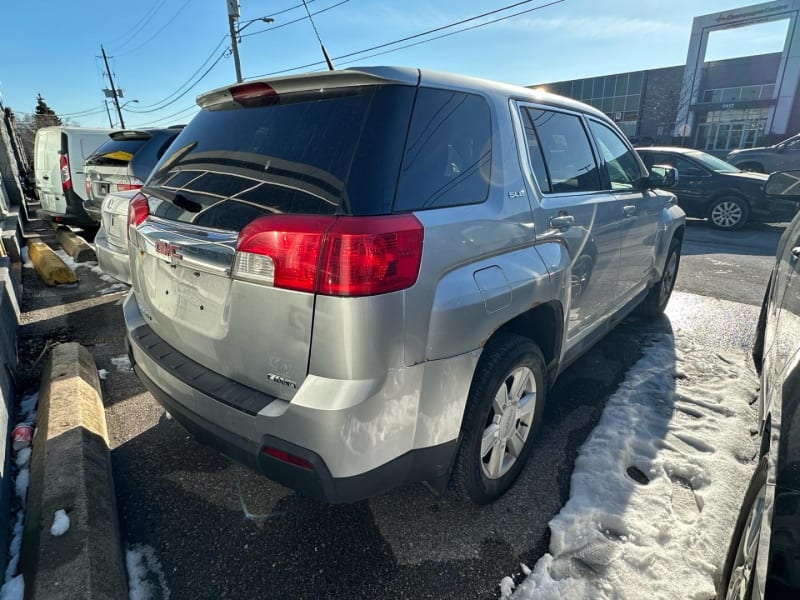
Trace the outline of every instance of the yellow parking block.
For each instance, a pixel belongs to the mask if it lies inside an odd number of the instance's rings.
[[[47,285],[51,286],[59,284],[71,284],[77,281],[75,274],[55,253],[47,244],[39,240],[28,240],[27,244],[29,257],[34,266],[36,271]]]

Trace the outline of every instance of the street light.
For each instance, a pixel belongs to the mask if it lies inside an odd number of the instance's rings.
[[[237,28],[236,23],[238,19],[238,11],[234,12],[229,10],[229,21],[231,41],[231,47],[234,60],[237,82],[240,83],[243,81],[241,71],[238,48],[239,34],[250,25],[255,22],[273,23],[274,19],[270,17],[263,17],[252,19]]]

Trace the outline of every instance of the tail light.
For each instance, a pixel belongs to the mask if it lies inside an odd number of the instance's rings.
[[[128,182],[121,182],[114,184],[115,191],[119,192],[137,190],[143,187],[143,182],[137,178],[131,177]]]
[[[59,157],[59,165],[63,191],[67,191],[72,189],[72,185],[71,176],[67,154],[61,154]]]
[[[87,199],[91,199],[91,181],[88,175],[85,179],[85,189],[86,197]]]
[[[149,215],[149,205],[147,197],[141,193],[137,193],[131,200],[128,207],[128,236],[130,240],[130,228],[140,225]]]
[[[416,283],[422,256],[424,228],[412,214],[370,217],[270,216],[256,219],[239,233],[233,277],[281,288],[333,296],[368,296],[406,289]]]

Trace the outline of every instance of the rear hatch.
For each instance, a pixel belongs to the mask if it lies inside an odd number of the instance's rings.
[[[278,81],[250,83],[210,93],[198,99],[202,109],[171,146],[131,206],[131,233],[132,277],[136,299],[148,325],[168,344],[203,366],[243,384],[284,399],[290,399],[307,376],[315,298],[320,289],[316,258],[328,250],[322,241],[338,227],[349,235],[367,221],[348,217],[390,214],[415,92],[416,76],[400,83],[364,73],[345,72],[338,75],[296,77]],[[384,217],[403,225],[409,215]],[[358,295],[359,290],[351,287],[343,295]],[[339,294],[328,281],[328,294]]]
[[[86,160],[85,167],[86,181],[86,195],[91,207],[99,209],[105,196],[109,193],[136,190],[142,187],[143,181],[134,174],[131,163],[136,153],[143,148],[151,137],[151,133],[146,131],[131,131],[127,130],[111,133],[109,140],[103,144]]]
[[[106,233],[108,242],[114,246],[122,250],[127,249],[128,243],[128,206],[132,197],[137,193],[134,190],[129,192],[111,193],[107,194],[103,202],[102,207],[101,223]]]

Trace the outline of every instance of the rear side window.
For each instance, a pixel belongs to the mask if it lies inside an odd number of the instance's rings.
[[[390,85],[312,91],[281,95],[275,103],[253,107],[202,110],[178,136],[157,166],[145,188],[162,202],[151,205],[156,216],[225,229],[239,229],[256,217],[268,214],[385,214],[390,213],[415,91],[412,86]]]
[[[115,140],[111,139],[99,146],[92,155],[87,158],[86,165],[107,166],[124,166],[128,165],[138,151],[148,140],[144,139],[122,140]]]
[[[526,107],[522,109],[522,113],[532,170],[543,193],[564,193],[597,191],[602,189],[599,172],[587,134],[579,116],[553,111]]]
[[[400,212],[481,203],[488,197],[491,165],[491,123],[489,107],[485,99],[477,95],[430,88],[420,88],[418,92],[403,159],[394,210]]]

